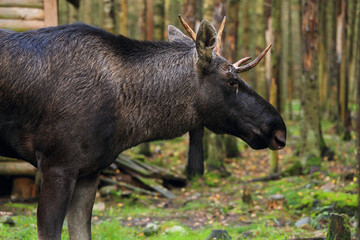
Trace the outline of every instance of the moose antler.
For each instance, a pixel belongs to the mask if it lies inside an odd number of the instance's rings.
[[[250,57],[246,57],[241,59],[232,65],[236,68],[236,72],[238,73],[247,71],[255,67],[262,59],[268,51],[272,45],[270,43],[263,51],[260,55],[251,62],[243,66],[239,66],[242,64],[250,60],[252,58]],[[217,43],[215,48],[214,51],[216,54],[221,55],[222,39],[222,34],[225,26],[226,20],[226,16],[224,16],[218,32],[217,35]],[[179,14],[178,16],[182,24],[189,35],[193,40],[195,43],[196,41],[196,34],[191,28],[181,15]]]
[[[195,33],[184,19],[180,14],[178,16],[181,22],[185,29],[188,33],[191,38],[192,38],[195,43],[196,41],[196,35]]]
[[[226,17],[225,15],[220,26],[219,30],[217,34],[217,43],[215,48],[214,51],[216,54],[221,55],[222,39],[222,35],[225,25],[226,21]],[[189,35],[193,40],[195,43],[196,41],[196,34],[191,28],[182,16],[179,14],[178,16],[182,24]]]
[[[251,62],[245,65],[240,67],[240,65],[246,62],[252,58],[250,57],[246,57],[240,60],[234,64],[233,64],[236,69],[237,74],[238,73],[247,71],[251,69],[257,65],[265,55],[268,51],[272,45],[270,45],[272,44],[268,45],[258,57]]]
[[[225,15],[220,26],[219,30],[217,34],[217,43],[215,48],[214,51],[216,54],[221,55],[222,39],[222,35],[225,25],[226,21],[226,17]]]

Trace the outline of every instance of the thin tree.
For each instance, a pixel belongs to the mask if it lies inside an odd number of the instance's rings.
[[[358,173],[357,179],[358,183],[358,208],[357,215],[358,213],[357,220],[358,218],[357,231],[357,239],[360,239],[360,188],[360,120],[359,122],[360,116],[360,108],[358,108],[357,116],[357,120],[358,118],[356,129],[357,127],[357,153]],[[358,19],[357,44],[357,50],[355,56],[356,54],[357,60],[357,105],[360,106],[360,40],[360,22]]]
[[[239,1],[235,0],[230,0],[228,4],[227,13],[228,24],[227,25],[227,31],[224,33],[226,41],[224,41],[224,45],[223,52],[225,57],[231,62],[235,62],[237,58],[236,54],[237,48],[237,32],[239,20],[238,17]],[[239,156],[240,152],[237,145],[237,138],[226,134],[225,139],[226,157],[232,158]]]
[[[340,114],[340,119],[338,127],[338,132],[343,131],[345,132],[344,136],[344,140],[350,140],[350,130],[346,126],[346,119],[350,116],[348,108],[348,70],[346,46],[347,24],[347,4],[345,0],[338,0],[336,8],[338,9],[337,16],[337,30],[336,37],[337,35],[336,43],[337,75],[339,92],[338,93],[338,110]]]
[[[146,40],[151,41],[153,40],[154,36],[154,23],[153,12],[154,14],[153,0],[146,0],[146,6],[145,10],[146,22],[145,26],[147,26],[146,29]],[[149,157],[150,156],[152,155],[150,148],[150,144],[148,141],[147,143],[143,143],[139,145],[139,153]]]
[[[288,92],[288,99],[298,99],[300,95],[298,89],[301,89],[300,81],[298,81],[301,77],[301,29],[300,25],[301,7],[301,0],[294,0],[290,2],[290,24],[291,22],[290,36],[291,40],[289,41],[290,47],[290,77],[291,79],[289,83]],[[289,106],[289,111],[290,113],[289,116],[291,120],[293,117],[292,105],[291,101],[288,106]]]
[[[217,171],[224,175],[229,175],[225,168],[224,161],[226,155],[226,151],[224,139],[224,135],[222,135],[211,133],[209,133],[204,136],[207,137],[207,155],[206,153],[207,159],[207,169],[210,171],[216,170]],[[214,0],[214,11],[213,20],[215,28],[219,29],[221,23],[226,13],[226,0]]]
[[[302,79],[302,101],[303,118],[301,122],[301,137],[300,162],[311,171],[315,171],[319,169],[321,163],[320,159],[326,148],[322,133],[320,121],[319,102],[318,79],[318,71],[317,67],[318,57],[318,28],[319,30],[318,18],[319,0],[303,0],[302,5],[302,23],[301,28],[303,40],[302,41],[302,68],[303,72]]]
[[[196,15],[195,17],[196,10],[197,12],[196,5],[196,1],[194,0],[184,0],[183,5],[183,7],[184,15],[187,20],[187,22],[192,29],[195,29]]]
[[[273,49],[269,55],[265,59],[266,75],[266,79],[270,90],[268,94],[270,102],[273,106],[279,110],[280,104],[280,90],[279,86],[280,76],[280,55],[281,51],[280,16],[280,0],[266,0],[265,4],[265,14],[266,24],[265,39],[267,44],[273,44]],[[278,153],[275,151],[270,151],[270,172],[275,173],[279,171]]]

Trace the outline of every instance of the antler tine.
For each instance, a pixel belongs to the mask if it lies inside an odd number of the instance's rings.
[[[252,58],[250,57],[246,57],[241,59],[240,60],[233,64],[233,66],[237,68],[242,64],[250,60]]]
[[[222,35],[225,25],[226,21],[226,17],[225,15],[220,26],[219,30],[217,34],[217,42],[216,47],[214,51],[216,54],[221,55],[222,39]]]
[[[243,66],[239,67],[236,68],[236,72],[238,73],[247,71],[251,69],[257,65],[265,55],[268,51],[272,45],[270,45],[272,44],[268,45],[258,57],[251,62]]]
[[[180,14],[178,16],[181,22],[185,29],[188,33],[191,38],[192,38],[195,43],[196,41],[196,35],[195,33],[188,24],[183,18]]]

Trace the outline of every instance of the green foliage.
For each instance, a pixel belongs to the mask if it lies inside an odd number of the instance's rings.
[[[215,171],[207,173],[204,176],[204,181],[207,186],[214,187],[218,186],[220,184],[221,174]]]
[[[10,217],[15,221],[15,226],[13,227],[4,224],[0,224],[0,239],[7,239],[9,240],[14,239],[35,240],[37,239],[36,226],[36,217],[35,215],[31,216],[23,216],[19,215],[21,216],[14,216]]]

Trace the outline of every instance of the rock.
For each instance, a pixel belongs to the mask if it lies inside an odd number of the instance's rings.
[[[309,225],[310,223],[310,217],[306,217],[304,218],[303,218],[299,220],[295,223],[295,226],[299,228],[303,228],[301,227],[307,224]]]
[[[211,234],[205,239],[208,240],[232,240],[231,236],[230,236],[226,230],[221,229],[219,230],[212,230]]]
[[[146,236],[150,236],[156,234],[159,230],[160,227],[158,227],[160,226],[154,223],[148,223],[145,227],[143,231]]]
[[[115,191],[115,192],[117,191],[117,187],[114,185],[106,185],[108,186],[101,187],[99,190],[100,195],[103,197],[110,195],[111,193]]]
[[[301,225],[301,227],[299,228],[303,229],[307,231],[312,231],[310,232],[314,231],[314,228],[308,223]]]
[[[201,193],[194,193],[196,194],[191,195],[193,196],[187,197],[186,201],[191,201],[196,200],[201,197]]]
[[[105,203],[103,202],[97,202],[99,203],[95,203],[93,207],[93,210],[96,211],[104,211],[106,207],[105,208]]]
[[[241,233],[241,238],[239,239],[249,239],[254,237],[254,232],[252,230],[248,230],[248,231]]]
[[[175,226],[171,227],[165,230],[165,233],[176,233],[182,235],[186,233],[186,231],[183,227],[179,226]]]
[[[334,183],[330,182],[326,183],[325,185],[321,186],[321,189],[323,189],[325,193],[326,192],[331,192],[336,186]]]
[[[9,216],[0,216],[0,223],[11,226],[11,227],[15,226],[15,221]]]

